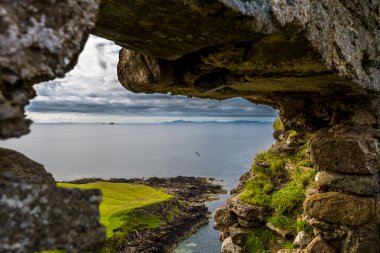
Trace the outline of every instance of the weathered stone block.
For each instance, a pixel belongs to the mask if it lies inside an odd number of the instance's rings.
[[[246,220],[258,221],[262,221],[266,219],[267,213],[267,208],[260,206],[251,206],[247,204],[240,200],[239,196],[235,196],[231,198],[230,198],[227,203],[229,209],[233,212],[238,216]]]
[[[329,171],[322,171],[317,174],[316,178],[319,188],[323,191],[337,191],[356,194],[361,195],[367,195],[372,196],[377,195],[380,189],[378,175],[371,175],[367,176],[353,175],[337,173]]]
[[[324,169],[338,172],[354,174],[376,174],[380,167],[379,144],[378,139],[357,136],[356,138],[344,138],[340,136],[324,135],[316,135],[316,137],[311,141],[310,146],[311,160],[317,165]]]
[[[323,220],[328,222],[346,225],[358,226],[375,219],[375,198],[371,197],[362,197],[336,192],[323,193],[315,194],[307,198],[304,203],[304,209],[306,213],[312,217]]]
[[[232,225],[237,222],[237,218],[236,214],[232,212],[225,206],[221,206],[216,209],[214,216],[215,226],[219,227],[220,226],[228,226]]]

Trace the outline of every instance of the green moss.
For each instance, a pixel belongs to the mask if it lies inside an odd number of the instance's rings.
[[[282,122],[280,118],[278,116],[278,119],[277,117],[273,123],[273,129],[276,131],[280,130],[284,130],[284,127]]]
[[[275,234],[272,232],[268,230],[264,229],[255,229],[249,237],[247,241],[247,247],[249,252],[252,253],[270,253],[269,248],[270,244],[272,243],[275,238]]]

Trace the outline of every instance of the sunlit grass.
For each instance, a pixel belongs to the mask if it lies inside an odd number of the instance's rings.
[[[126,214],[135,209],[149,205],[162,202],[171,198],[172,196],[162,191],[143,185],[123,183],[95,182],[96,183],[80,184],[58,183],[57,185],[61,187],[71,188],[92,189],[100,189],[103,195],[103,199],[100,205],[100,221],[106,228],[107,238],[111,237],[114,233],[114,230],[122,226],[126,220]]]

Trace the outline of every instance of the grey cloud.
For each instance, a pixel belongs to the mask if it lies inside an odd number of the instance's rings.
[[[276,111],[269,107],[261,105],[256,105],[239,98],[226,100],[222,102],[208,99],[189,98],[182,96],[174,96],[163,94],[135,94],[122,88],[117,79],[116,71],[119,47],[110,42],[103,39],[92,36],[89,40],[84,50],[79,59],[78,65],[69,73],[63,78],[37,85],[36,88],[38,96],[30,105],[27,109],[28,112],[48,113],[69,113],[102,114],[126,116],[176,116],[181,117],[192,116],[225,117],[255,117],[260,116],[273,117],[276,115]]]

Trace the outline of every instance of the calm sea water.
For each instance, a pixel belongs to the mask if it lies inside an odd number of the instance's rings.
[[[100,177],[104,178],[117,177],[129,178],[134,177],[168,177],[181,175],[186,176],[193,176],[212,177],[223,181],[228,191],[236,185],[241,174],[248,170],[255,154],[268,148],[274,141],[272,137],[272,128],[270,123],[240,124],[203,124],[125,124],[113,125],[91,124],[33,124],[31,134],[20,139],[14,139],[0,142],[0,146],[20,151],[32,159],[44,164],[46,169],[58,180],[70,180],[88,177]],[[219,232],[213,229],[212,222],[201,229],[197,233],[180,244],[175,252],[210,253],[220,252]],[[212,212],[225,201],[228,195],[224,195],[218,200],[207,204]],[[194,153],[198,152],[200,156]]]

